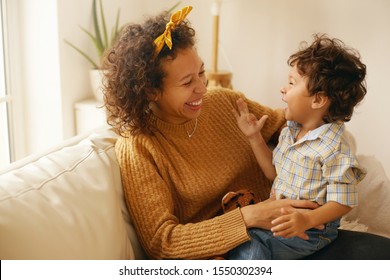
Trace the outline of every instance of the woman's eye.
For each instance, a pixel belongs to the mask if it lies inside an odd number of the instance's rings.
[[[182,85],[187,86],[191,85],[192,81],[191,79],[190,81],[186,82]]]

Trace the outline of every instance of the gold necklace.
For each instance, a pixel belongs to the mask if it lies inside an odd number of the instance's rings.
[[[195,121],[195,125],[193,130],[190,134],[188,131],[186,131],[189,139],[190,138],[194,135],[194,134],[197,128],[198,120],[196,117]]]

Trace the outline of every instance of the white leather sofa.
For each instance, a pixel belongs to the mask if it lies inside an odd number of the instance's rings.
[[[5,170],[0,171],[0,259],[141,259],[145,257],[136,237],[128,215],[123,196],[119,167],[116,160],[114,148],[117,135],[109,129],[105,128],[95,131],[89,135],[77,136],[41,154],[28,157],[14,163]]]
[[[111,129],[105,127],[86,135],[74,137],[43,153],[31,156],[16,162],[0,172],[0,259],[145,259],[146,257],[136,237],[123,197],[119,167],[115,155],[114,147],[117,136]],[[373,156],[358,156],[362,163],[368,170],[368,175],[361,184],[360,193],[360,206],[353,210],[343,220],[343,226],[353,230],[366,231],[384,236],[390,237],[390,184],[380,163]]]

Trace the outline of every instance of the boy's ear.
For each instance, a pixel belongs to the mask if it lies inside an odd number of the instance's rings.
[[[314,97],[312,101],[312,108],[314,109],[318,109],[326,107],[329,103],[330,101],[328,96],[323,92],[319,92],[315,94]]]

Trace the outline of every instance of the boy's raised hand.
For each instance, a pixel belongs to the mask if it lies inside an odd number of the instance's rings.
[[[262,116],[258,121],[255,115],[249,112],[248,107],[244,100],[240,98],[236,101],[238,108],[238,113],[237,111],[233,109],[233,113],[237,121],[237,123],[242,132],[248,137],[250,137],[260,132],[264,125],[268,117],[268,115],[266,115]]]

